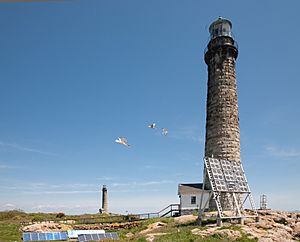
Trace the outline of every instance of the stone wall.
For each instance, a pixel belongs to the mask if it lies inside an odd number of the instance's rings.
[[[199,209],[182,209],[181,211],[180,209],[180,213],[181,217],[183,215],[190,215],[195,214],[195,215],[199,213]]]

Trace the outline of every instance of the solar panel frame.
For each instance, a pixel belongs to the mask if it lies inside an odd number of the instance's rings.
[[[97,234],[92,234],[90,235],[92,240],[99,240],[99,238]]]
[[[30,241],[31,237],[30,239],[30,234],[28,233],[23,233],[23,236],[22,234],[23,241]]]
[[[112,233],[111,234],[113,239],[114,239],[118,240],[119,238],[118,234],[114,232]]]
[[[39,240],[47,240],[47,234],[45,233],[40,233],[38,234]]]
[[[111,239],[112,237],[111,233],[107,233],[106,235],[106,239],[107,238]]]
[[[48,232],[44,233],[30,232],[24,232],[22,238],[23,236],[23,241],[59,241],[68,240],[68,237],[66,232]]]
[[[54,240],[60,240],[60,235],[56,233],[53,233],[52,235]]]
[[[78,238],[78,235],[81,234],[101,234],[103,233],[104,235],[105,231],[103,230],[68,230],[67,233],[68,238]]]
[[[39,238],[38,233],[32,233],[31,236],[31,240],[35,241],[39,241]]]
[[[64,233],[61,233],[61,239],[64,240],[68,240],[68,234],[66,232],[62,232]]]
[[[78,235],[78,241],[81,242],[86,242],[90,241],[95,240],[97,241],[102,240],[107,238],[115,240],[118,240],[119,238],[118,234],[115,232],[110,232],[112,233],[98,234],[82,234]]]
[[[106,238],[106,234],[98,234],[99,239],[102,240],[100,239],[105,239]]]
[[[81,242],[86,241],[84,240],[84,236],[85,235],[82,234],[78,235],[78,241]]]
[[[228,160],[221,160],[213,158],[207,158],[207,167],[212,175],[212,182],[213,186],[212,189],[219,192],[229,192],[246,193],[250,193],[249,188],[245,174],[244,174],[241,162],[232,161]]]
[[[203,177],[203,184],[207,184],[205,179],[208,179],[210,185],[209,194],[209,198],[211,198],[215,201],[216,205],[218,211],[217,216],[218,219],[229,218],[239,218],[248,217],[241,213],[244,203],[248,200],[250,203],[252,210],[254,210],[256,216],[258,216],[255,206],[253,198],[243,168],[242,163],[238,161],[223,160],[214,158],[204,157],[204,170],[205,174]],[[222,199],[228,199],[226,198],[232,199],[232,206],[228,207],[222,203]],[[199,214],[200,222],[203,215],[204,210],[200,204]],[[201,205],[203,201],[203,192],[201,198]],[[220,175],[220,168],[222,171],[222,175]],[[224,211],[229,212],[224,214]]]
[[[85,234],[85,238],[88,240],[93,240],[93,238],[92,234]]]

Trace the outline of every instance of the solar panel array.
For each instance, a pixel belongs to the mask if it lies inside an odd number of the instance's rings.
[[[78,240],[79,242],[96,241],[107,239],[109,239],[118,240],[119,238],[118,234],[116,233],[107,233],[103,234],[84,234],[78,235]]]
[[[68,237],[66,232],[54,232],[40,233],[28,232],[24,232],[23,235],[23,241],[59,241],[59,240],[62,241],[68,240]]]
[[[209,170],[213,177],[212,184],[213,182],[213,188],[215,191],[226,192],[237,192],[241,193],[246,192],[244,193],[250,192],[245,175],[242,168],[242,164],[240,162],[224,160],[221,160],[213,158],[209,158],[205,160],[208,162],[207,166],[208,172]]]
[[[106,232],[103,230],[68,230],[67,233],[68,233],[68,237],[71,238],[78,238],[78,235],[83,234],[103,234]]]

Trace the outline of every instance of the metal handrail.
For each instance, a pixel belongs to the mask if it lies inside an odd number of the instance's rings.
[[[177,206],[179,209],[179,204],[171,204],[169,205],[160,211],[159,210],[158,214],[162,212],[170,207],[171,207],[171,210],[173,206]]]

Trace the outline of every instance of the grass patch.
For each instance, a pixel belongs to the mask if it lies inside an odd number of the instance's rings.
[[[217,229],[220,230],[227,229],[235,231],[239,231],[241,233],[241,237],[236,239],[236,240],[233,241],[238,242],[256,242],[257,240],[258,239],[254,239],[248,238],[247,234],[243,231],[241,227],[233,225],[228,225],[230,226],[225,226]]]
[[[243,232],[243,229],[242,231],[241,227],[233,225],[228,225],[230,226],[223,226],[219,228],[218,229],[218,230],[222,230],[227,229],[236,231]]]
[[[9,223],[0,223],[0,241],[2,242],[6,241],[5,242],[23,241],[21,240],[22,234],[19,230],[20,226],[21,225]]]
[[[242,237],[235,240],[235,242],[256,242],[259,240],[257,239],[251,239],[249,238],[245,235],[242,236]]]
[[[147,229],[148,225],[149,225],[156,222],[162,222],[167,224],[168,225],[172,224],[174,221],[174,219],[172,218],[150,218],[152,219],[148,219],[142,222],[140,226],[128,229],[125,229],[118,231],[120,238],[126,239],[126,234],[129,233],[136,234],[142,231],[143,230]]]
[[[215,235],[204,237],[199,236],[197,235],[193,235],[190,230],[191,229],[184,229],[176,232],[161,236],[156,239],[155,242],[230,242],[230,240],[226,238],[219,235]]]
[[[78,224],[82,224],[105,223],[117,223],[134,221],[141,220],[137,216],[133,215],[117,215],[97,214],[93,214],[71,215],[66,215],[60,212],[56,213],[26,213],[20,210],[13,210],[9,211],[4,211],[0,212],[0,221],[13,222],[13,223],[17,222],[19,223],[23,222],[25,223],[47,221],[51,221],[58,222],[64,220],[64,221],[69,220],[74,220]]]
[[[217,219],[213,218],[206,218],[208,219],[203,219],[202,222],[202,226],[205,226],[211,224],[216,224],[217,223]]]
[[[174,242],[178,241],[187,242],[193,241],[198,242],[226,242],[233,241],[219,234],[205,237],[191,234],[191,229],[197,228],[203,230],[208,228],[203,226],[202,227],[198,226],[196,221],[181,225],[176,223],[173,218],[154,218],[140,221],[140,225],[137,227],[129,229],[124,229],[117,231],[120,237],[120,241],[124,241],[128,242],[133,241],[142,242],[146,242],[146,235],[140,235],[139,232],[143,230],[147,229],[148,225],[157,222],[162,222],[167,224],[152,231],[155,233],[166,233],[166,235],[158,236],[156,237],[155,242]],[[20,230],[20,222],[27,221],[40,221],[60,219],[59,213],[27,213],[17,210],[9,211],[0,212],[0,242],[22,242],[21,238],[22,234]],[[69,215],[61,216],[65,219],[72,219],[76,220],[81,219],[101,219],[109,221],[110,220],[109,216],[97,214],[92,215],[85,214],[83,215],[75,215],[71,216]],[[218,229],[227,229],[239,231],[243,237],[233,240],[236,242],[254,242],[258,239],[249,239],[243,230],[239,226],[233,225],[228,225]],[[123,222],[136,219],[130,216],[126,217],[123,216],[120,220]],[[215,219],[209,218],[203,221],[204,224],[215,223]],[[132,237],[128,238],[126,236],[127,233],[132,233]]]
[[[13,210],[9,211],[4,211],[0,212],[0,221],[19,221],[27,218],[28,216],[29,215],[24,212],[19,210]]]

